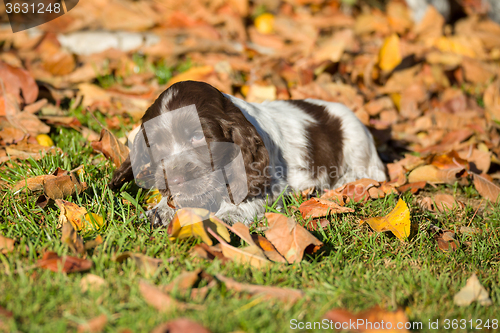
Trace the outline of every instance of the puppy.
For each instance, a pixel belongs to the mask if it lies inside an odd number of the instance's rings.
[[[183,81],[175,84],[162,93],[146,112],[142,119],[142,124],[131,146],[130,157],[114,172],[110,185],[111,189],[135,178],[138,185],[147,188],[157,187],[163,197],[160,203],[146,214],[155,226],[167,225],[175,213],[174,207],[199,207],[208,209],[228,223],[241,222],[249,224],[264,214],[266,201],[270,204],[281,195],[314,187],[319,191],[336,188],[346,183],[363,178],[369,178],[381,181],[386,179],[384,166],[377,154],[372,137],[367,129],[347,107],[341,104],[312,99],[250,103],[223,93],[206,83],[191,81]]]

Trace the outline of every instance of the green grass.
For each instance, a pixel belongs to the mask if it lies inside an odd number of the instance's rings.
[[[43,209],[35,207],[36,196],[25,195],[15,196],[8,188],[0,191],[0,234],[19,240],[15,253],[0,254],[0,305],[14,313],[13,318],[0,317],[0,331],[19,332],[59,332],[76,331],[77,325],[104,313],[109,317],[105,332],[115,332],[127,328],[135,332],[149,332],[158,324],[177,317],[190,317],[215,332],[289,332],[291,320],[320,321],[327,310],[338,307],[360,312],[377,304],[388,311],[403,307],[411,321],[424,323],[421,332],[436,332],[428,329],[428,321],[439,319],[441,324],[444,319],[497,319],[500,300],[500,234],[500,207],[489,204],[477,211],[469,206],[460,213],[435,214],[420,210],[413,195],[403,195],[410,208],[412,221],[419,224],[421,231],[407,244],[393,237],[371,232],[367,226],[359,226],[359,219],[387,214],[396,204],[398,197],[393,195],[361,205],[351,204],[356,212],[331,217],[331,226],[313,234],[325,244],[318,254],[306,257],[300,264],[290,265],[274,264],[267,270],[260,270],[232,263],[210,262],[190,257],[188,252],[197,241],[171,243],[162,229],[151,230],[147,222],[138,218],[147,193],[128,183],[121,191],[113,192],[106,187],[113,169],[100,155],[96,155],[77,131],[57,128],[51,136],[64,153],[56,156],[48,156],[38,161],[13,162],[10,168],[4,165],[0,169],[0,179],[11,185],[24,177],[46,174],[58,167],[69,170],[83,164],[85,171],[81,178],[90,186],[85,192],[68,199],[105,218],[106,224],[101,230],[81,234],[87,241],[100,234],[105,242],[87,253],[94,265],[90,272],[105,279],[108,286],[98,291],[82,293],[79,284],[86,273],[62,274],[32,267],[46,249],[62,254],[72,254],[60,240],[61,232],[56,228],[60,209],[52,204]],[[183,270],[202,268],[209,274],[223,274],[240,282],[301,289],[305,291],[307,297],[293,305],[229,291],[222,286],[211,288],[205,300],[190,300],[177,295],[177,299],[204,306],[202,310],[187,310],[162,314],[147,304],[139,292],[138,283],[142,278],[158,285],[168,284]],[[431,223],[453,230],[468,224],[486,231],[476,236],[458,236],[462,245],[455,253],[445,254],[438,250],[433,239],[424,229]],[[474,271],[493,299],[494,306],[484,307],[474,303],[466,308],[453,305],[453,296],[465,285],[465,281]],[[131,260],[119,264],[111,259],[124,251],[140,252],[165,261],[154,276],[146,277]],[[477,200],[479,195],[469,186],[444,186],[432,191],[452,191],[466,200]],[[294,214],[288,205],[284,210],[289,214]]]

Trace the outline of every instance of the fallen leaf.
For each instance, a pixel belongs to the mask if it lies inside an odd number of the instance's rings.
[[[452,195],[444,194],[436,194],[433,199],[429,197],[424,197],[421,201],[421,205],[426,209],[435,212],[439,211],[440,212],[445,212],[460,208],[464,208],[466,206],[461,202],[456,200]]]
[[[84,231],[91,230],[97,230],[101,228],[104,223],[103,218],[93,213],[88,213],[86,209],[75,204],[61,199],[56,199],[56,205],[60,208],[61,212],[59,218],[59,225],[62,226],[66,223],[71,223],[77,231],[84,230]]]
[[[484,176],[483,175],[473,174],[473,182],[476,189],[480,195],[489,200],[493,202],[497,202],[500,195],[500,187]]]
[[[396,206],[390,213],[383,217],[378,217],[370,218],[366,220],[361,220],[360,224],[366,223],[369,224],[372,229],[378,232],[390,231],[397,237],[401,240],[407,239],[410,235],[411,229],[410,212],[405,202],[400,198]]]
[[[81,292],[84,293],[90,290],[94,291],[105,286],[106,285],[106,281],[101,277],[93,274],[86,274],[80,281],[79,285],[80,287]]]
[[[169,235],[171,240],[179,239],[180,240],[192,237],[198,237],[204,241],[207,245],[211,246],[213,243],[208,234],[206,229],[210,228],[215,231],[228,242],[230,241],[229,233],[223,223],[212,213],[207,210],[199,208],[184,208],[178,210],[167,228],[167,232]]]
[[[329,224],[330,226],[330,221],[326,219],[317,219],[315,220],[311,220],[308,222],[307,222],[305,226],[307,230],[312,231],[316,231],[325,229]]]
[[[209,227],[208,232],[215,238],[219,241],[221,247],[222,253],[225,257],[234,261],[240,264],[248,264],[256,268],[261,268],[269,266],[270,262],[259,247],[252,240],[249,246],[242,249],[234,247],[228,244],[213,231]]]
[[[467,168],[468,166],[468,161],[464,159],[460,158],[459,154],[453,150],[445,154],[436,155],[432,155],[428,160],[428,164],[430,164],[440,169],[446,169]]]
[[[102,332],[107,323],[108,320],[106,315],[104,314],[90,320],[83,324],[78,325],[78,329],[77,332],[79,333],[88,332],[93,333],[97,333]]]
[[[454,297],[454,304],[461,306],[467,306],[476,301],[480,304],[484,306],[488,306],[493,304],[486,290],[481,284],[475,273],[473,273],[471,277],[467,279],[466,286],[461,289]]]
[[[139,270],[147,277],[153,276],[157,271],[159,267],[163,264],[163,261],[164,260],[150,257],[143,254],[130,252],[123,252],[112,260],[117,261],[115,262],[121,263],[130,257],[134,261]]]
[[[425,165],[415,169],[408,175],[408,179],[409,183],[415,183],[419,182],[424,181],[431,184],[452,184],[467,174],[466,170],[460,167],[448,169],[439,169],[433,165]]]
[[[224,283],[227,289],[236,291],[237,292],[245,292],[254,295],[262,296],[268,299],[274,299],[282,301],[288,303],[295,303],[300,300],[304,298],[305,295],[303,291],[295,289],[274,287],[270,286],[264,286],[248,284],[240,283],[234,280],[219,274],[215,275],[218,280]]]
[[[75,193],[80,193],[87,188],[87,184],[84,182],[80,182],[79,178],[74,174],[72,173],[68,175],[59,176],[55,178],[45,178],[43,182],[44,194],[48,197],[55,200],[58,199],[62,199]]]
[[[432,234],[437,243],[439,249],[446,253],[447,252],[452,252],[457,250],[459,244],[455,237],[455,233],[449,230],[444,230],[432,224],[431,223],[429,230]]]
[[[15,240],[13,239],[8,238],[1,235],[0,236],[0,253],[5,254],[6,254],[13,251],[14,250],[14,246]]]
[[[5,93],[13,95],[19,101],[21,101],[21,93],[26,104],[34,103],[38,95],[38,87],[35,81],[28,71],[18,67],[14,67],[1,61],[0,62],[0,76],[2,83],[0,86],[4,88],[0,90],[0,96],[1,96]],[[0,99],[0,115],[5,115],[5,111],[3,108],[4,104],[2,96]]]
[[[409,191],[413,194],[416,194],[419,190],[424,189],[427,183],[426,181],[422,181],[418,182],[410,183],[400,186],[397,188],[400,193],[405,193],[403,192]]]
[[[167,285],[163,287],[163,292],[171,292],[176,290],[179,291],[185,291],[193,287],[200,278],[200,273],[202,272],[201,268],[191,272],[183,271],[171,282]]]
[[[38,260],[36,266],[41,268],[48,269],[54,272],[59,272],[68,273],[85,271],[90,270],[93,265],[93,261],[86,259],[82,259],[70,256],[65,256],[59,257],[56,252],[49,251],[44,253],[42,259]]]
[[[279,253],[269,240],[262,236],[257,234],[251,234],[252,238],[256,245],[258,245],[260,249],[264,252],[265,256],[270,260],[274,262],[277,262],[286,263],[286,259]]]
[[[265,233],[266,238],[270,241],[281,255],[290,263],[297,263],[301,261],[305,251],[309,248],[314,253],[324,244],[321,242],[308,232],[305,228],[298,224],[294,219],[278,213],[266,213],[265,215],[268,221],[269,228]]]
[[[65,222],[62,226],[62,231],[61,242],[69,246],[72,252],[76,253],[81,255],[85,253],[85,248],[84,243],[82,238],[76,231],[71,223]]]
[[[111,159],[115,166],[118,167],[126,160],[129,154],[129,148],[118,140],[111,132],[103,128],[101,132],[99,141],[95,141],[91,142],[91,147],[95,150],[103,153],[107,159]]]
[[[372,308],[357,314],[355,314],[343,309],[334,309],[327,312],[324,316],[326,319],[343,324],[344,323],[354,322],[357,323],[356,328],[356,332],[365,333],[390,332],[407,333],[411,332],[404,328],[409,321],[403,309],[399,309],[393,313],[382,309],[378,306]],[[377,325],[380,329],[376,329]],[[390,327],[392,329],[384,329]]]
[[[175,309],[181,310],[186,308],[187,304],[178,301],[166,294],[160,289],[156,286],[152,285],[145,281],[139,281],[139,287],[141,294],[147,303],[162,312],[167,312],[171,311]]]
[[[170,321],[166,323],[161,324],[155,327],[150,333],[210,333],[210,331],[201,325],[189,319],[185,318],[179,318]]]
[[[222,249],[220,248],[220,244],[214,245],[216,246],[208,246],[207,244],[203,243],[201,244],[196,244],[190,251],[191,255],[194,256],[200,257],[204,259],[211,260],[215,260],[213,259],[217,258],[223,262],[228,261],[228,258],[224,257],[222,253]]]
[[[379,67],[384,71],[388,72],[392,71],[395,67],[401,63],[402,59],[400,48],[400,43],[399,38],[397,34],[393,34],[386,38],[380,50],[379,57]]]
[[[314,218],[326,216],[336,213],[354,212],[354,209],[346,207],[343,207],[332,201],[327,200],[322,198],[311,198],[300,205],[299,209],[304,219]]]

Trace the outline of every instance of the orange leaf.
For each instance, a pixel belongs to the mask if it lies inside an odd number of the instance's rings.
[[[326,216],[330,214],[335,213],[354,212],[353,208],[343,207],[332,201],[320,198],[312,198],[302,203],[299,209],[304,219]]]

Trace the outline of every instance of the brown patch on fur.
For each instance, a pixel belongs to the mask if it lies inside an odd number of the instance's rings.
[[[335,183],[338,178],[339,171],[343,161],[343,134],[340,119],[328,113],[324,106],[313,104],[303,100],[290,100],[289,103],[301,109],[315,119],[318,123],[308,127],[309,151],[310,163],[312,167],[312,174],[314,178],[319,176],[318,170],[322,170],[326,169],[328,173],[336,175],[338,177],[331,177],[331,184]]]

